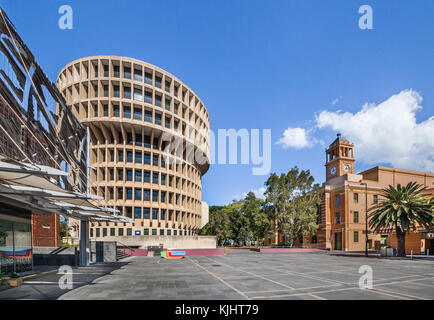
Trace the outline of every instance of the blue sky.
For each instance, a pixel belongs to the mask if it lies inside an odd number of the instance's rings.
[[[364,160],[356,162],[356,172],[380,164],[432,172],[434,155],[432,143],[434,104],[434,41],[434,1],[351,1],[284,0],[262,1],[167,0],[163,1],[127,0],[60,1],[50,0],[0,0],[0,4],[5,10],[47,74],[54,82],[60,69],[69,61],[85,56],[103,54],[129,56],[157,65],[178,77],[193,89],[203,100],[209,112],[212,129],[272,128],[272,172],[284,172],[296,165],[303,169],[310,169],[319,184],[324,181],[325,145],[333,141],[339,130],[352,141],[360,141],[355,146],[355,154]],[[237,195],[262,187],[267,176],[253,176],[251,165],[213,165],[203,179],[203,199],[211,204],[227,204]],[[300,149],[276,143],[287,128],[303,128],[310,143]],[[58,8],[64,4],[73,6],[73,30],[58,29]],[[372,5],[374,30],[362,30],[358,27],[359,7],[364,4]],[[358,129],[358,123],[365,121],[371,123],[370,119],[377,119],[378,123]],[[373,103],[370,111],[359,113],[365,103]],[[398,110],[383,120],[384,110]],[[414,124],[406,128],[407,116]],[[369,138],[363,139],[365,132],[371,132]],[[416,153],[407,159],[403,154]],[[402,145],[395,142],[401,139],[405,140]],[[382,122],[389,130],[382,130]],[[339,111],[350,113],[345,117]],[[418,163],[415,158],[425,160]]]

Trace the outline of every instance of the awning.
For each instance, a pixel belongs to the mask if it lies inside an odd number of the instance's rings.
[[[104,198],[99,196],[65,190],[56,184],[48,180],[49,176],[67,175],[66,172],[45,166],[30,165],[4,158],[0,158],[0,197],[10,201],[35,213],[43,214],[56,213],[82,220],[91,221],[103,221],[129,223],[135,223],[125,216],[119,215],[120,211],[113,208],[104,207],[95,205],[95,202]]]

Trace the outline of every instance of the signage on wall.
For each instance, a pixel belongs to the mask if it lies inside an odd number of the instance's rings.
[[[135,233],[135,235],[141,235],[141,231],[136,230]]]

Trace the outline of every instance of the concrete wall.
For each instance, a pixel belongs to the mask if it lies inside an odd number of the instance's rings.
[[[116,241],[119,246],[129,246],[135,248],[145,249],[149,246],[158,246],[163,243],[164,248],[172,249],[181,249],[216,248],[216,236],[108,236],[106,237],[92,238],[92,241]]]

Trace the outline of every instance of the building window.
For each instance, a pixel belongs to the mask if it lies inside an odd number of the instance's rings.
[[[107,228],[103,228],[103,237],[106,237],[107,235]]]
[[[161,114],[157,114],[156,112],[155,117],[155,124],[160,125],[161,125],[161,118],[162,120]]]
[[[145,100],[144,98],[145,103],[153,104],[152,103],[152,93],[147,91],[145,93]]]
[[[355,203],[358,203],[359,197],[358,193],[354,193],[353,198],[353,199]]]
[[[134,80],[137,81],[141,82],[143,80],[142,77],[142,71],[137,69],[134,69]]]
[[[170,92],[170,81],[166,80],[165,83],[165,90],[168,92]]]
[[[336,195],[335,198],[335,207],[340,207],[340,195]]]
[[[354,242],[359,242],[359,232],[358,231],[354,231]]]
[[[129,107],[125,107],[124,105],[124,112],[123,117],[126,118],[131,118],[131,108]]]
[[[152,235],[157,235],[157,229],[152,229]]]
[[[123,228],[118,228],[118,234],[119,236],[123,236],[124,235],[124,231]]]
[[[158,161],[159,163],[158,159],[158,155],[153,155],[153,164],[154,166],[158,166]]]
[[[94,88],[94,97],[98,97],[98,85],[95,85]]]
[[[136,151],[135,156],[135,163],[137,164],[141,164],[142,162],[142,153],[138,151]],[[137,143],[137,136],[136,138],[136,145]]]
[[[163,202],[165,202],[165,197],[166,193],[163,191],[161,191],[161,202],[165,203]]]
[[[132,234],[132,228],[127,228],[127,236],[131,236]]]
[[[378,203],[378,195],[373,195],[373,203],[376,204]]]
[[[143,219],[149,219],[150,217],[150,209],[148,208],[143,208]]]
[[[115,85],[113,87],[113,93],[114,97],[120,97],[120,91],[119,86]]]
[[[142,215],[141,217],[141,208],[139,207],[135,207],[134,210],[134,218],[137,219],[141,219]]]
[[[360,212],[356,211],[354,213],[354,221],[353,219],[354,223],[358,223],[359,221],[359,213]]]
[[[133,138],[132,133],[127,133],[127,142],[129,145],[133,145]]]
[[[121,187],[117,189],[118,191],[118,200],[123,200],[123,188]]]
[[[341,222],[340,217],[340,213],[336,212],[338,213],[335,213],[335,224],[340,224]]]
[[[142,110],[138,108],[134,108],[134,113],[133,115],[134,119],[138,120],[142,120]]]
[[[165,99],[165,109],[169,111],[170,111],[170,99],[166,98]]]
[[[165,209],[161,209],[160,212],[160,220],[165,220]]]
[[[115,228],[110,228],[110,236],[115,236]]]
[[[135,138],[135,145],[140,146],[142,146],[142,135],[138,133],[136,133]],[[140,162],[141,164],[141,159]]]
[[[150,136],[146,135],[144,137],[144,146],[148,148],[150,147],[150,143],[151,139]]]
[[[142,90],[138,88],[134,88],[134,100],[141,101],[143,100],[142,94]]]
[[[100,228],[96,228],[96,237],[100,237]]]
[[[131,162],[129,163],[133,162],[133,152],[131,151],[127,151],[127,162]]]
[[[129,67],[124,67],[124,78],[129,79],[131,79],[131,68]]]
[[[135,181],[137,182],[141,182],[142,180],[142,174],[141,170],[137,170],[136,168],[135,173]]]
[[[170,118],[166,117],[165,118],[165,126],[166,128],[170,128]]]
[[[161,88],[161,79],[162,81],[161,77],[156,76],[155,79],[155,86],[159,88]]]
[[[174,236],[178,235],[177,234],[177,230],[174,230],[173,233]]]
[[[149,153],[145,153],[144,156],[144,164],[148,164],[149,166],[150,162],[150,159],[151,157]]]
[[[132,200],[133,198],[132,193],[132,189],[130,188],[126,188],[126,199],[128,200]]]
[[[131,88],[129,87],[124,87],[124,98],[129,99],[131,99]]]
[[[165,185],[165,183],[166,175],[162,174],[161,177],[161,185]]]
[[[126,215],[128,218],[132,218],[132,207],[125,207],[126,211]]]
[[[164,229],[160,229],[160,235],[164,235]]]
[[[94,234],[94,229],[92,228],[90,228],[90,237],[92,238]]]
[[[113,113],[114,117],[119,117],[120,115],[120,113],[119,106],[114,106],[113,109]]]
[[[114,66],[113,67],[114,73],[114,77],[119,77],[120,75],[120,71],[119,73],[120,67],[116,65]]]
[[[159,107],[161,107],[161,96],[157,95],[155,97],[155,105]]]
[[[141,189],[137,188],[136,188],[135,191],[135,200],[142,200],[141,194],[142,196]]]
[[[143,231],[143,235],[149,235],[149,229],[144,229]]]
[[[123,158],[124,153],[123,150],[120,150],[118,153],[119,159],[118,160],[119,162],[123,162],[124,161]]]
[[[107,65],[103,65],[104,75],[104,77],[109,77],[109,66]]]
[[[152,85],[152,74],[148,72],[145,72],[145,83],[148,84]]]
[[[152,201],[157,202],[158,202],[158,191],[153,191],[152,194]]]
[[[145,111],[145,116],[144,120],[147,122],[153,123],[152,122],[152,111]]]
[[[153,173],[153,184],[158,184],[158,179],[159,181],[158,177],[158,173]]]
[[[144,197],[144,199],[142,200],[146,201],[150,201],[150,190],[148,189],[144,189],[144,195],[143,193]]]
[[[144,179],[143,179],[145,183],[150,183],[150,173],[149,171],[145,171],[144,174]]]
[[[157,220],[158,218],[158,210],[157,208],[153,208],[152,211],[152,218],[153,220]]]
[[[118,181],[123,181],[123,169],[118,169]]]
[[[178,89],[179,87],[175,85],[174,88],[174,94],[177,98],[178,94]]]

